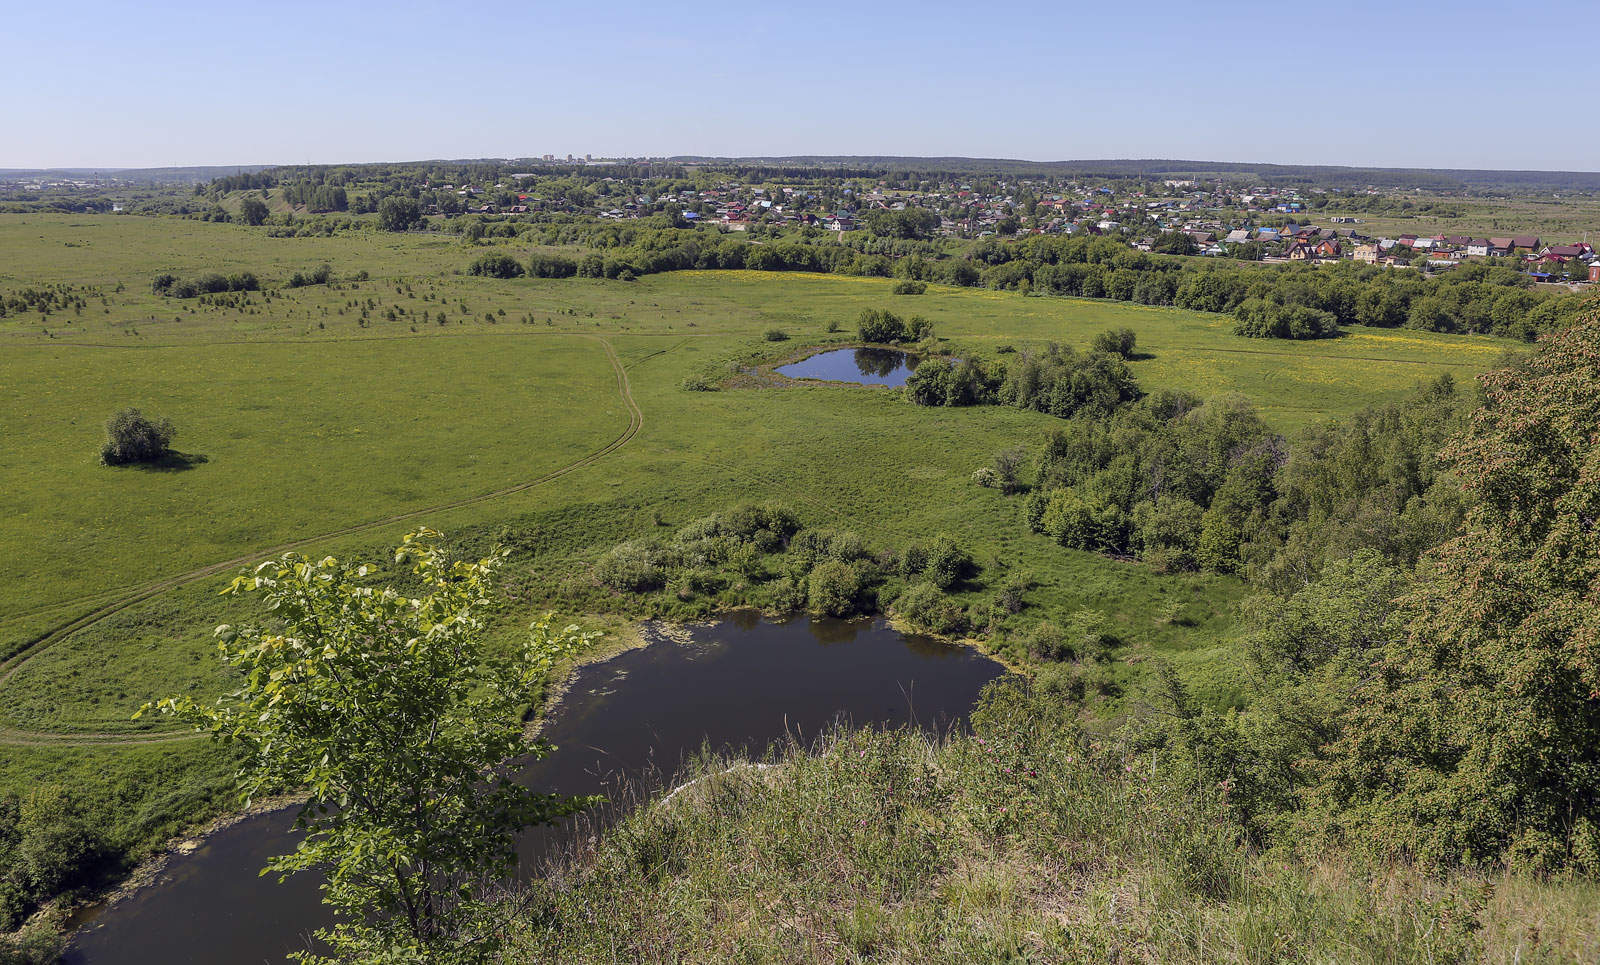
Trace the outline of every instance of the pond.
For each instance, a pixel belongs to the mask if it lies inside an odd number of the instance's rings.
[[[538,787],[574,794],[607,794],[644,780],[659,786],[704,747],[760,749],[791,734],[807,742],[841,718],[858,725],[919,726],[932,730],[962,726],[982,687],[1003,672],[1003,667],[972,650],[896,631],[882,622],[798,618],[780,623],[743,613],[579,670],[544,730],[559,751],[523,770],[525,778]],[[192,854],[174,857],[157,882],[102,910],[74,935],[64,961],[78,965],[152,965],[203,959],[216,965],[280,964],[288,952],[306,947],[306,934],[331,920],[319,900],[317,875],[301,874],[278,884],[277,875],[258,875],[268,857],[293,849],[293,809],[248,818],[209,836]],[[525,858],[545,851],[561,831],[532,832],[524,841]]]
[[[775,372],[792,379],[812,379],[894,387],[903,386],[920,361],[918,357],[899,350],[879,348],[836,349],[811,356],[801,361],[777,368]]]

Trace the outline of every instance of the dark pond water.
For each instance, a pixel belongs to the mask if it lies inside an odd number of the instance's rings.
[[[780,624],[742,613],[720,625],[693,629],[687,642],[662,641],[580,670],[544,732],[560,750],[525,769],[526,778],[541,787],[572,794],[611,793],[642,780],[662,783],[705,746],[762,748],[790,733],[808,741],[841,717],[859,725],[917,725],[936,730],[961,725],[983,686],[1002,672],[1001,666],[970,650],[897,632],[880,621],[794,620]],[[74,965],[154,965],[197,960],[222,965],[281,964],[286,953],[304,947],[308,931],[330,922],[311,874],[285,880],[257,874],[270,856],[292,850],[292,809],[249,819],[209,836],[193,854],[172,860],[158,882],[105,909],[75,935],[65,961]],[[559,831],[534,832],[524,842],[524,854],[546,850]]]
[[[795,379],[803,378],[895,387],[903,386],[921,359],[899,350],[876,348],[859,348],[827,351],[775,370],[780,374]]]

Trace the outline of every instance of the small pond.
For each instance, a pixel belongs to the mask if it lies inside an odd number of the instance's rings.
[[[918,357],[899,350],[880,348],[857,348],[827,351],[776,369],[777,373],[792,379],[812,379],[894,387],[903,386],[920,361]]]
[[[1001,666],[972,650],[896,631],[883,622],[795,619],[780,623],[740,613],[718,624],[694,628],[682,639],[664,640],[579,670],[544,731],[560,750],[523,770],[534,785],[573,794],[609,794],[642,780],[659,786],[705,746],[761,748],[792,733],[807,742],[841,717],[859,725],[913,725],[935,730],[962,725],[983,686],[1003,672]],[[301,874],[279,884],[276,875],[258,875],[268,857],[293,849],[292,809],[249,818],[207,837],[193,853],[174,857],[157,882],[98,912],[75,935],[64,961],[78,965],[152,965],[201,960],[218,965],[281,964],[286,953],[306,947],[306,934],[330,921],[319,899],[317,875]],[[533,860],[559,842],[562,829],[544,829],[525,836],[524,857]]]

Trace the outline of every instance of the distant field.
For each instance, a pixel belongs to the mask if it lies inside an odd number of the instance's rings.
[[[1600,240],[1600,199],[1592,198],[1522,199],[1500,201],[1443,199],[1440,203],[1458,209],[1462,216],[1458,218],[1441,218],[1428,215],[1399,216],[1352,214],[1362,220],[1362,234],[1393,237],[1404,233],[1488,236],[1537,235],[1546,243],[1557,244]],[[1318,214],[1307,219],[1317,224],[1330,225],[1330,214]]]
[[[378,557],[396,536],[422,523],[484,542],[508,539],[524,552],[506,582],[512,605],[495,632],[509,637],[610,545],[752,499],[787,501],[811,524],[853,528],[886,549],[945,530],[962,540],[990,575],[1021,571],[1033,580],[1028,613],[1060,620],[1082,605],[1101,610],[1134,653],[1161,653],[1180,665],[1201,697],[1226,704],[1240,695],[1229,639],[1239,582],[1207,575],[1158,576],[1143,566],[1065,550],[1025,530],[1019,499],[970,485],[970,473],[1002,448],[1034,444],[1060,421],[1007,408],[919,409],[880,389],[809,385],[702,393],[680,388],[687,376],[729,372],[729,364],[849,338],[862,307],[926,314],[958,354],[1057,342],[1082,349],[1098,331],[1127,325],[1138,334],[1136,373],[1144,387],[1244,393],[1283,431],[1393,398],[1444,372],[1467,381],[1512,346],[1492,339],[1367,330],[1313,345],[1234,338],[1225,318],[1166,309],[938,287],[921,296],[891,296],[889,280],[738,272],[661,274],[637,282],[488,280],[462,274],[476,252],[451,238],[373,234],[278,240],[242,226],[149,218],[0,216],[0,295],[46,284],[77,286],[85,311],[0,318],[0,412],[10,433],[0,477],[7,512],[0,515],[0,656],[98,607],[136,602],[0,669],[0,792],[56,772],[120,787],[143,835],[208,806],[226,777],[226,760],[192,740],[161,751],[115,740],[163,731],[164,723],[127,719],[142,700],[177,689],[214,694],[228,683],[213,661],[209,627],[254,615],[216,596],[220,574],[136,601],[137,590],[308,537],[305,551]],[[110,469],[95,464],[104,419],[127,404],[173,419],[191,466],[177,471]],[[254,270],[268,290],[243,303],[206,305],[150,295],[152,275]],[[571,471],[531,487],[403,521],[387,518],[498,492],[566,467]],[[343,281],[293,290],[281,287],[291,273],[326,262]],[[1152,616],[1173,598],[1187,605],[1184,623],[1159,623]],[[781,344],[761,338],[776,326],[791,336]]]

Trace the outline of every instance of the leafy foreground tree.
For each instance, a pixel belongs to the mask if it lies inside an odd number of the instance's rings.
[[[1443,454],[1472,502],[1462,534],[1432,552],[1418,589],[1401,603],[1408,632],[1388,646],[1358,698],[1313,800],[1335,831],[1432,862],[1510,860],[1513,865],[1540,873],[1565,866],[1600,875],[1600,532],[1600,309],[1597,305],[1579,325],[1550,338],[1543,352],[1523,364],[1483,377],[1486,399],[1464,434]]]
[[[106,424],[107,438],[101,450],[101,462],[112,466],[154,461],[168,454],[176,431],[168,420],[147,418],[137,408],[127,408],[114,415]]]
[[[218,740],[242,745],[248,755],[238,777],[247,798],[285,788],[304,788],[310,795],[296,822],[307,834],[294,852],[274,859],[267,870],[286,872],[323,868],[329,877],[324,899],[345,919],[318,934],[333,949],[333,959],[302,953],[300,961],[480,962],[494,955],[501,929],[485,898],[487,890],[513,871],[517,830],[573,813],[591,801],[535,792],[512,781],[512,759],[547,754],[550,745],[525,737],[524,710],[541,688],[554,661],[588,641],[590,635],[538,621],[520,652],[507,659],[485,653],[481,643],[482,620],[494,606],[490,579],[505,553],[474,562],[451,561],[437,545],[439,534],[425,529],[406,536],[395,557],[426,590],[417,598],[366,584],[369,567],[286,555],[234,580],[227,594],[260,593],[272,615],[275,629],[218,627],[221,656],[245,680],[242,689],[210,706],[183,695],[146,705],[192,722]]]

